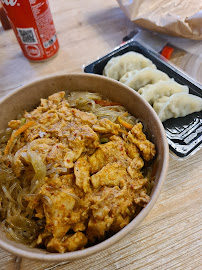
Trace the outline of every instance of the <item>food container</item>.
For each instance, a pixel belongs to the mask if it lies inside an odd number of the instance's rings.
[[[202,144],[202,111],[188,115],[184,117],[168,119],[167,121],[163,122],[170,150],[173,157],[177,159],[184,159],[188,157],[193,154],[201,148]],[[171,65],[161,56],[157,53],[146,48],[139,43],[134,41],[129,41],[123,45],[113,50],[113,51],[88,65],[84,68],[84,72],[98,74],[103,75],[103,70],[108,61],[113,57],[118,56],[130,51],[134,51],[140,53],[151,60],[156,66],[160,70],[166,73],[170,78],[174,78],[176,82],[185,85],[189,86],[189,93],[197,96],[202,97],[202,92],[201,85],[193,80],[187,75],[175,67]]]
[[[80,259],[101,251],[111,246],[137,227],[137,226],[145,217],[150,211],[154,205],[159,195],[165,179],[168,167],[169,157],[168,145],[164,129],[162,124],[149,104],[139,95],[127,87],[114,80],[97,75],[91,74],[65,74],[61,75],[48,76],[28,84],[17,89],[4,98],[0,102],[0,129],[6,129],[9,120],[16,118],[19,113],[25,110],[29,111],[36,107],[40,102],[40,98],[45,98],[54,93],[60,91],[87,91],[100,93],[105,97],[113,101],[121,103],[132,114],[139,118],[146,127],[146,134],[151,141],[155,144],[157,152],[156,158],[155,175],[154,185],[151,194],[151,198],[149,202],[129,224],[120,231],[104,241],[100,243],[82,250],[62,254],[54,253],[50,253],[45,250],[37,248],[32,248],[28,246],[14,242],[8,239],[2,230],[0,230],[0,247],[18,256],[34,260],[53,261],[67,261]]]

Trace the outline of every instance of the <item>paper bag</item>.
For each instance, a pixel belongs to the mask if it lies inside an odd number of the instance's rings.
[[[142,27],[150,30],[159,32],[165,34],[192,39],[198,40],[202,40],[202,0],[137,0],[117,0],[120,6],[129,19],[138,25]]]

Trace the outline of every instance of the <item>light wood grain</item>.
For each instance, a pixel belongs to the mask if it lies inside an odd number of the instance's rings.
[[[148,270],[155,269],[164,270],[187,269],[201,269],[202,261],[202,215],[201,211],[202,199],[202,150],[186,160],[182,161],[176,161],[170,157],[170,162],[168,175],[159,199],[150,213],[139,226],[139,227],[118,243],[111,248],[88,258],[73,262],[55,263],[49,263],[37,262],[18,258],[0,249],[0,270],[28,270],[43,269],[50,270],[55,269],[60,270],[79,269],[85,270],[90,269],[94,270],[137,269]],[[129,34],[136,26],[126,18],[116,2],[111,0],[105,1],[95,0],[80,1],[50,0],[51,7],[60,43],[60,50],[57,56],[51,60],[41,63],[29,62],[22,54],[12,30],[4,32],[0,25],[0,97],[4,96],[12,90],[29,81],[48,74],[63,72],[82,72],[83,66],[104,55],[121,43],[123,37]],[[196,59],[198,68],[190,68],[196,63],[185,53],[177,51],[173,56],[172,62],[200,81],[202,69],[200,61]]]

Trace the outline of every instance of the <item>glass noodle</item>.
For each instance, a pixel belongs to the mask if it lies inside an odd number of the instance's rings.
[[[124,120],[133,125],[138,122],[137,121],[137,120],[134,116],[130,115],[124,107],[120,105],[108,106],[102,106],[96,103],[96,101],[98,101],[102,100],[102,96],[101,95],[97,93],[79,92],[71,92],[67,98],[70,107],[74,107],[80,110],[88,112],[93,113],[100,119],[106,117],[109,119],[113,122],[117,122],[117,118],[120,117]]]

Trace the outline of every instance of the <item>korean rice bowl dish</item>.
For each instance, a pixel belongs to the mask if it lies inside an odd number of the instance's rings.
[[[41,101],[40,105],[30,113],[26,111],[18,117],[18,120],[11,120],[8,124],[8,128],[0,133],[0,216],[2,228],[9,238],[33,247],[44,248],[51,252],[63,253],[82,249],[100,242],[106,239],[126,226],[141,210],[149,202],[154,176],[154,172],[152,168],[156,154],[155,145],[147,139],[143,125],[140,121],[133,116],[120,104],[105,99],[99,94],[87,92],[71,92],[66,97],[65,92],[58,92]]]

